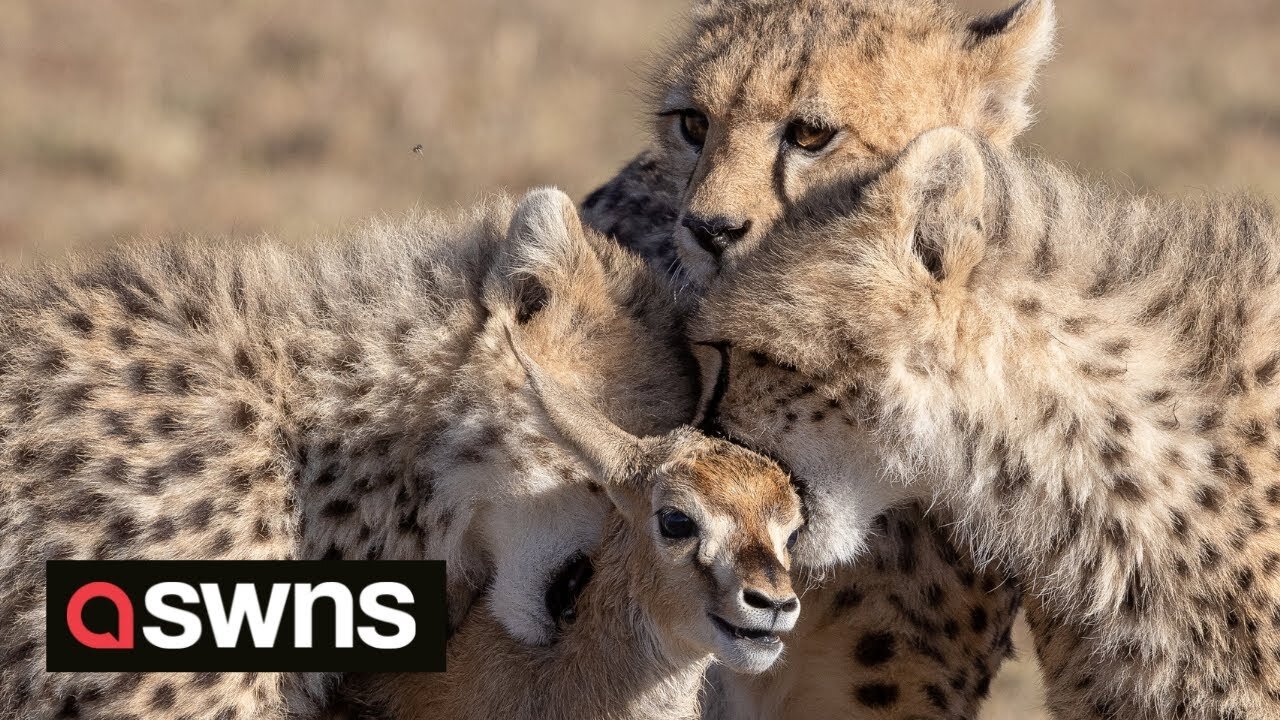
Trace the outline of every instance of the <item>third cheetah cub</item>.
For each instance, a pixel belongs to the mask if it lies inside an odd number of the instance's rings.
[[[544,418],[503,332],[518,326],[530,356],[595,400],[613,422],[636,434],[661,434],[691,417],[696,381],[668,287],[638,258],[582,226],[570,199],[558,190],[529,191],[518,203],[500,198],[453,221],[430,215],[374,222],[339,238],[287,247],[272,242],[156,241],[0,269],[0,718],[190,718],[194,707],[207,708],[201,716],[257,720],[309,717],[337,678],[324,673],[46,673],[45,560],[189,560],[446,559],[450,618],[456,628],[481,591],[511,637],[527,643],[550,643],[557,633],[559,573],[567,557],[597,546],[610,505],[593,487],[591,472]]]
[[[869,517],[883,509],[884,498],[935,499],[958,517],[956,528],[983,556],[999,560],[1023,583],[1052,707],[1062,718],[1280,718],[1280,241],[1270,207],[1248,198],[1224,197],[1182,202],[1118,196],[951,128],[918,137],[885,174],[848,192],[846,207],[799,212],[753,256],[711,288],[699,332],[794,367],[853,415],[874,440],[874,468],[850,496],[848,512]],[[838,476],[805,478],[810,484],[847,482]],[[845,442],[830,453],[853,452]]]
[[[782,653],[782,635],[794,628],[800,606],[789,580],[789,551],[802,522],[799,500],[786,474],[775,463],[736,445],[682,427],[663,436],[639,438],[622,430],[570,389],[521,358],[552,425],[597,469],[614,508],[601,546],[596,553],[594,577],[577,601],[576,620],[552,646],[533,647],[511,640],[491,611],[476,609],[450,642],[447,674],[402,674],[352,679],[356,694],[400,720],[430,720],[464,718],[610,719],[698,718],[699,693],[707,668],[715,658],[738,672],[755,673],[768,669]]]

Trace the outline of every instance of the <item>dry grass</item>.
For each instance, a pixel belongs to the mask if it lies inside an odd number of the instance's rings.
[[[0,4],[0,247],[95,242],[108,237],[168,233],[305,235],[415,203],[445,205],[468,201],[498,188],[553,183],[580,195],[605,178],[640,145],[641,107],[634,95],[638,71],[686,6],[686,0],[286,0],[171,3],[160,0],[9,0]],[[1209,187],[1250,187],[1280,197],[1280,42],[1280,4],[1272,0],[1060,0],[1063,31],[1060,53],[1040,88],[1041,120],[1030,137],[1044,152],[1087,169],[1172,193],[1198,192]],[[997,681],[985,720],[1039,719],[1039,691],[1032,662],[1011,665]],[[966,0],[968,8],[998,9],[1002,0]],[[1025,659],[1032,653],[1025,632],[1017,640]]]
[[[52,243],[164,232],[255,233],[263,229],[295,236],[407,205],[464,203],[502,186],[556,183],[580,192],[606,175],[637,147],[639,105],[630,92],[637,65],[677,11],[678,2],[578,2],[574,0],[454,0],[297,0],[169,3],[158,0],[9,0],[0,9],[0,243]]]

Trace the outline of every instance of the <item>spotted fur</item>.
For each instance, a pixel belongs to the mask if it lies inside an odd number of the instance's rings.
[[[939,720],[976,717],[997,671],[1012,651],[1010,632],[1020,606],[1019,586],[994,566],[979,567],[966,547],[952,538],[951,517],[943,511],[913,503],[891,509],[860,526],[846,504],[856,501],[850,480],[832,484],[828,478],[858,479],[875,467],[874,451],[849,408],[819,393],[807,377],[738,348],[729,348],[706,361],[721,372],[721,394],[708,393],[707,426],[760,449],[784,463],[802,489],[808,522],[794,551],[796,562],[810,567],[802,597],[805,611],[789,643],[787,657],[768,673],[753,679],[734,675],[721,679],[722,718],[926,718]]]
[[[855,484],[839,473],[809,479],[834,488],[855,518],[871,518],[889,498],[921,498],[955,514],[957,533],[1023,583],[1050,707],[1062,718],[1275,718],[1280,703],[1280,436],[1280,402],[1275,341],[1280,335],[1280,242],[1271,206],[1245,196],[1214,196],[1177,200],[1125,195],[1084,181],[1049,163],[1023,157],[958,129],[941,129],[921,135],[880,178],[841,189],[842,204],[799,210],[743,265],[711,288],[698,332],[797,369],[821,396],[846,407],[861,445],[829,445],[826,452],[868,467]]]
[[[749,256],[779,217],[798,204],[822,204],[820,193],[838,179],[874,175],[920,132],[945,123],[973,128],[1001,145],[1011,143],[1031,122],[1029,93],[1039,67],[1051,53],[1055,20],[1052,0],[1028,0],[989,18],[967,18],[945,3],[886,0],[804,0],[786,3],[742,0],[704,0],[695,4],[690,28],[655,65],[650,106],[655,113],[690,108],[706,113],[711,128],[704,148],[693,148],[681,137],[677,115],[658,114],[651,146],[582,203],[584,220],[645,256],[660,271],[671,274],[691,305],[719,270]],[[843,654],[863,627],[882,627],[903,638],[919,631],[899,614],[885,614],[897,582],[932,583],[929,573],[884,577],[884,557],[895,552],[891,539],[871,544],[872,555],[831,573],[833,581],[869,588],[866,604],[839,606],[841,634],[827,629],[808,641],[808,615],[795,637],[786,667],[779,671],[832,691],[794,715],[819,707],[833,715],[861,717],[872,710],[854,698],[840,710],[844,687],[882,684],[882,677],[934,679],[932,666],[912,653],[898,653],[879,668],[806,659]],[[958,659],[985,652],[981,664],[994,673],[1008,653],[994,638],[1006,631],[1016,614],[1017,591],[1007,583],[993,597],[972,586],[953,585],[955,574],[978,574],[971,559],[952,548],[938,557],[962,559],[939,580],[949,595],[989,609],[993,637],[947,639],[944,655]],[[874,709],[883,717],[948,717],[947,712],[977,708],[986,689],[970,681],[952,689],[944,710],[920,696],[926,682],[902,681],[900,699]],[[811,524],[801,544],[814,549],[816,564],[844,563],[868,548],[845,541],[862,537],[838,515]],[[751,231],[716,259],[692,242],[681,222],[690,215],[751,221]],[[750,705],[768,717],[800,694],[772,674],[752,685],[730,711],[742,717]],[[787,124],[798,116],[827,123],[841,132],[825,150],[811,156],[781,143]],[[917,508],[894,511],[919,529],[929,524]],[[766,388],[759,400],[742,404],[763,413],[777,397]],[[727,675],[718,682],[723,693],[736,693],[736,678]],[[804,435],[805,425],[797,426],[788,443]]]
[[[989,693],[991,680],[1013,650],[1009,635],[1021,605],[1018,586],[994,570],[980,569],[966,550],[951,539],[936,511],[928,518],[920,506],[896,508],[867,526],[851,526],[837,499],[818,498],[823,486],[806,486],[808,523],[801,536],[796,559],[807,568],[801,621],[788,640],[788,653],[774,670],[753,678],[711,669],[705,709],[710,720],[828,717],[943,720],[974,717]],[[808,471],[807,460],[827,472],[827,441],[849,444],[848,417],[830,406],[803,377],[746,354],[726,369],[732,373],[705,429],[727,434],[786,462],[790,470]],[[665,230],[643,217],[615,216],[598,210],[593,219],[625,245],[641,249],[650,263],[669,271],[676,267],[662,244],[651,242]],[[887,636],[894,649],[872,663],[859,660],[856,647]],[[715,372],[702,382],[708,401],[716,392]],[[857,478],[868,466],[855,462],[842,470]],[[653,165],[630,179],[656,180]],[[718,356],[703,365],[714,370],[720,368]],[[875,527],[877,535],[864,542],[867,527]],[[905,537],[928,539],[905,544]]]
[[[194,706],[221,720],[294,717],[310,711],[326,689],[325,677],[271,673],[211,674],[45,673],[43,561],[54,559],[447,559],[455,623],[482,586],[506,630],[523,640],[554,629],[542,603],[546,584],[567,556],[597,545],[609,505],[587,466],[560,439],[529,394],[522,370],[502,333],[519,326],[528,354],[602,403],[605,413],[632,432],[653,434],[690,418],[696,380],[669,292],[641,261],[580,225],[570,200],[557,191],[534,191],[518,205],[500,199],[454,223],[429,215],[375,223],[333,242],[291,248],[265,242],[249,245],[186,241],[140,244],[0,273],[0,585],[0,716],[25,718],[186,718]]]
[[[947,124],[970,128],[1005,146],[1031,123],[1029,93],[1039,67],[1051,53],[1055,20],[1052,0],[1023,0],[1002,13],[982,18],[967,17],[942,0],[696,0],[687,32],[654,64],[649,106],[655,114],[651,147],[584,202],[587,220],[632,244],[666,271],[675,266],[682,281],[698,289],[722,267],[750,253],[778,217],[789,207],[836,180],[876,172],[920,132]],[[687,223],[738,227],[742,231],[724,252],[713,256],[694,239]],[[788,128],[797,121],[837,131],[832,141],[812,153],[787,142]],[[705,143],[691,144],[681,132],[681,112],[700,112],[708,121]],[[633,218],[645,217],[671,230],[669,234],[636,227]]]

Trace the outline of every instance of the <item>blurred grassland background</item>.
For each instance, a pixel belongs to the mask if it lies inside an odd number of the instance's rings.
[[[688,0],[246,0],[167,2],[163,0],[6,0],[0,3],[0,248],[17,249],[171,233],[251,235],[267,232],[294,239],[342,227],[370,214],[467,203],[497,189],[554,183],[579,196],[609,177],[645,140],[640,78],[654,51],[676,33]],[[1183,195],[1211,188],[1251,188],[1275,198],[1280,196],[1280,8],[1278,0],[1059,0],[1061,50],[1044,74],[1036,99],[1041,116],[1026,141],[1044,153],[1127,186]],[[1017,638],[1023,661],[1009,665],[998,680],[983,720],[1032,720],[1043,717],[1030,643],[1023,631]],[[974,11],[1002,9],[1005,0],[959,0]]]

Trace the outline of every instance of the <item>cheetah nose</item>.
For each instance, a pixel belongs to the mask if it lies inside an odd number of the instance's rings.
[[[718,258],[729,246],[743,238],[752,226],[751,220],[741,220],[720,216],[710,218],[688,215],[683,219],[682,224],[692,235],[697,243],[711,255]]]
[[[742,595],[743,602],[753,608],[772,611],[776,613],[789,613],[798,609],[799,605],[798,598],[793,594],[783,598],[776,598],[754,589],[744,589]]]

